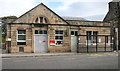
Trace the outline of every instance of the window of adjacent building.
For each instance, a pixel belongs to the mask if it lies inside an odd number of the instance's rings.
[[[108,36],[105,36],[105,43],[108,43]]]
[[[92,36],[92,31],[87,31],[86,33],[87,37],[87,41],[91,42],[92,38],[91,34]]]
[[[20,45],[26,45],[26,30],[18,30],[17,33],[17,44]]]
[[[55,42],[57,46],[63,46],[63,30],[55,30]]]
[[[35,19],[35,23],[48,23],[47,18],[43,17],[38,17]]]
[[[99,31],[93,31],[93,43],[96,43],[97,42],[98,32]]]

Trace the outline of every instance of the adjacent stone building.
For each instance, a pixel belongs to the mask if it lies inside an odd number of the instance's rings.
[[[120,50],[120,32],[119,34],[120,30],[120,1],[116,0],[112,0],[114,1],[109,2],[109,10],[103,21],[106,22],[112,23],[111,24],[112,28],[112,32],[114,39],[114,48],[115,46],[114,50]]]
[[[107,51],[112,51],[112,47],[111,42],[112,44],[111,37],[111,27],[110,23],[94,21],[88,21],[83,19],[81,20],[74,18],[63,18],[58,15],[45,5],[42,3],[35,7],[19,17],[19,18],[12,22],[7,24],[7,44],[8,50],[12,53],[24,52],[28,53],[35,52],[33,53],[38,53],[57,52],[86,52],[86,48],[87,50],[89,49],[92,51],[97,51],[94,49],[97,49],[99,51],[104,51],[109,50]]]

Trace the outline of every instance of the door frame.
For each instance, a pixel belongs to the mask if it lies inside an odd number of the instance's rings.
[[[72,38],[72,37],[77,37],[77,36],[75,36],[75,31],[77,31],[77,34],[79,34],[79,30],[78,29],[70,29],[70,38]],[[71,31],[74,31],[74,35],[71,35]],[[71,47],[71,52],[72,52],[72,46],[71,45],[73,43],[71,42],[70,47]],[[76,47],[76,52],[77,52],[77,47]],[[79,42],[76,40],[77,43],[76,44]],[[72,41],[72,40],[69,40]],[[77,46],[77,45],[76,45]]]
[[[34,38],[34,54],[36,52],[35,47],[35,35],[42,36],[40,35],[45,35],[43,34],[35,34],[35,29],[33,33],[34,35],[33,34]],[[48,30],[46,30],[47,32],[46,37],[47,35],[47,51],[48,49]]]

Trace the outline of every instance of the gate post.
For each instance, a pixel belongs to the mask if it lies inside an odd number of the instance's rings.
[[[106,51],[106,44],[107,36],[105,36],[105,53]]]
[[[77,53],[79,53],[79,43],[80,39],[79,41],[79,35],[77,35]]]
[[[87,54],[88,52],[88,35],[86,35],[87,37]]]

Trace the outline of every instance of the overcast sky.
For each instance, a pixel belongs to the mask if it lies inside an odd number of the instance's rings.
[[[82,17],[87,19],[90,20],[102,21],[105,15],[107,14],[108,10],[108,3],[113,0],[0,0],[0,17],[7,16],[11,15],[12,16],[14,15],[18,17],[26,12],[37,5],[38,4],[42,3],[41,2],[48,6],[51,9],[59,15],[62,16],[78,17]]]

